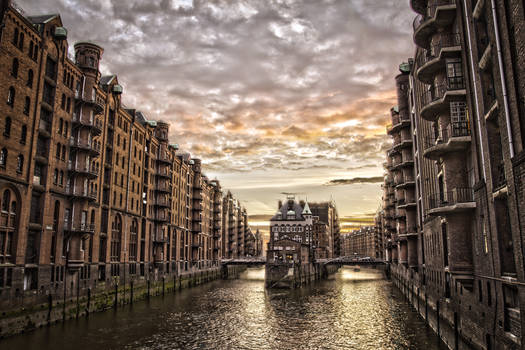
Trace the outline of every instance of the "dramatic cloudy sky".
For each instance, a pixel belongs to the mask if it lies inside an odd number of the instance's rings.
[[[125,89],[124,104],[144,111],[150,119],[162,119],[171,123],[170,138],[194,156],[203,158],[208,176],[217,178],[241,200],[251,214],[265,215],[275,212],[277,200],[287,191],[312,200],[335,200],[341,216],[362,217],[374,212],[379,205],[381,166],[388,140],[385,134],[386,117],[395,100],[393,80],[399,63],[413,54],[410,32],[413,15],[406,0],[16,0],[28,15],[59,12],[69,32],[69,44],[82,40],[92,40],[105,48],[102,68],[103,74],[116,73]]]

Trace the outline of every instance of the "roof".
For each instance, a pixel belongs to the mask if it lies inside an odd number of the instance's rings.
[[[305,215],[312,215],[312,213],[309,207],[308,202],[306,202],[302,213],[303,215],[307,214]]]
[[[305,219],[302,215],[303,211],[303,207],[296,201],[294,200],[288,200],[283,203],[281,207],[279,208],[278,213],[280,212],[282,217],[278,219],[277,213],[269,220],[272,221],[278,221],[287,220],[288,212],[288,211],[292,211],[295,212],[295,216],[294,220],[297,221],[305,220]],[[291,207],[289,203],[291,201]]]
[[[29,16],[27,17],[32,23],[37,24],[42,24],[47,23],[60,15],[56,14],[46,14],[48,15],[43,15]]]
[[[113,80],[116,76],[117,75],[109,75],[105,76],[102,76],[100,80],[100,85],[109,85]]]

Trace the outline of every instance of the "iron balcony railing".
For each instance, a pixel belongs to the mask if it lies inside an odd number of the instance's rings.
[[[413,24],[414,33],[425,23],[430,20],[434,18],[438,7],[442,6],[451,5],[455,4],[455,0],[429,0],[427,6],[427,11],[425,15],[419,15],[414,19]]]
[[[425,149],[433,147],[440,144],[446,143],[452,138],[457,137],[461,137],[470,136],[470,130],[468,120],[463,122],[452,122],[449,126],[438,131],[433,135],[429,136],[425,138]]]
[[[87,223],[83,222],[75,224],[70,223],[72,222],[67,222],[64,227],[65,231],[82,232],[89,232],[93,233],[95,230],[95,224]]]
[[[461,37],[459,33],[450,33],[446,34],[441,34],[438,40],[433,43],[430,50],[424,50],[418,55],[417,60],[417,66],[421,67],[433,60],[437,57],[439,57],[443,48],[448,48],[458,46],[460,46],[461,42]]]
[[[434,209],[439,208],[450,206],[462,203],[468,203],[474,201],[474,196],[473,189],[469,187],[459,187],[449,191],[431,194],[429,197],[429,205],[430,209]]]
[[[435,85],[428,90],[421,93],[420,100],[423,107],[438,100],[442,99],[445,95],[447,91],[451,91],[463,89],[465,88],[465,83],[463,77],[448,77],[447,80]]]

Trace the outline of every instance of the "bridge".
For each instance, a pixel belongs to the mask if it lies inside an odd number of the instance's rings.
[[[384,266],[388,264],[384,260],[371,258],[363,258],[349,257],[345,256],[343,257],[339,257],[331,259],[319,259],[315,261],[322,264],[342,265],[349,266],[365,266],[369,267]]]
[[[236,265],[257,266],[262,266],[266,264],[266,258],[264,257],[258,257],[256,258],[250,258],[230,259],[225,259],[221,260],[221,264],[224,265]]]
[[[388,265],[384,260],[369,258],[364,258],[348,257],[340,257],[329,259],[318,259],[314,262],[323,265],[334,265],[357,266],[368,266],[372,267]],[[221,265],[234,265],[257,266],[262,266],[266,264],[266,257],[258,257],[256,258],[249,258],[229,259],[225,259],[221,260]]]

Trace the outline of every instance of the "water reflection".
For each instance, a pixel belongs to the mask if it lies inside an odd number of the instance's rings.
[[[245,272],[239,280],[215,282],[161,298],[157,298],[112,312],[91,315],[88,320],[84,319],[44,329],[0,342],[0,349],[122,349],[359,349],[419,349],[432,350],[439,349],[436,338],[403,300],[402,296],[386,281],[377,279],[382,275],[372,272],[342,269],[333,279],[317,283],[309,287],[295,290],[264,290],[264,269],[256,269]]]

